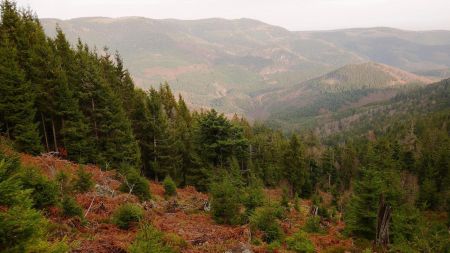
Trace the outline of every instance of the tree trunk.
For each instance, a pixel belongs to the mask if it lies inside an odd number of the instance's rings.
[[[47,152],[49,152],[49,146],[47,133],[46,128],[45,120],[42,112],[39,114],[41,114],[41,118],[42,122],[44,135],[46,147]]]
[[[376,235],[375,242],[376,246],[380,246],[384,249],[386,249],[388,244],[389,244],[389,225],[392,209],[391,211],[391,206],[385,202],[384,196],[382,195],[380,199],[379,207],[377,217],[377,222]]]
[[[99,138],[98,136],[98,132],[97,125],[95,117],[95,105],[94,100],[92,97],[91,100],[92,112],[94,124],[94,129],[96,137],[97,142]]]
[[[155,130],[153,136],[153,145],[154,151],[153,149],[154,161],[154,165],[153,167],[155,175],[155,181],[158,182],[158,172],[159,171],[155,170],[157,163],[157,146],[156,133],[156,129]],[[156,119],[156,115],[153,115],[153,126],[156,128]]]
[[[328,173],[328,185],[330,189],[331,187],[331,175],[332,174]]]
[[[6,127],[7,137],[10,139],[11,138],[9,128],[8,122],[6,122]]]
[[[54,143],[54,147],[56,153],[58,150],[57,140],[55,126],[53,116],[51,120],[52,124],[53,137]]]

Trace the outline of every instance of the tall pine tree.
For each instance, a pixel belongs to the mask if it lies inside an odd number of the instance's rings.
[[[157,180],[167,175],[174,175],[179,165],[179,157],[177,157],[173,144],[174,144],[173,135],[171,134],[169,129],[170,125],[169,120],[163,106],[161,96],[153,87],[149,92],[149,96],[147,101],[150,114],[150,129],[149,133],[152,143],[150,144],[151,162],[151,170],[147,172]]]
[[[290,140],[289,145],[284,156],[284,162],[285,176],[290,185],[292,195],[296,194],[306,196],[311,193],[310,179],[307,166],[306,159],[305,147],[296,134],[293,134]]]
[[[2,131],[15,141],[19,150],[33,154],[37,154],[42,151],[39,134],[37,129],[37,125],[34,121],[36,111],[34,108],[34,95],[29,82],[25,80],[25,75],[18,65],[16,57],[16,49],[9,43],[7,38],[2,38],[0,46],[0,95],[0,117],[2,124]]]

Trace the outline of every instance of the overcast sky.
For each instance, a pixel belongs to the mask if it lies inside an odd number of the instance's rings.
[[[260,20],[270,24],[282,26],[290,30],[316,30],[359,27],[385,26],[413,30],[420,30],[441,29],[450,30],[450,0],[71,0],[16,0],[20,6],[31,7],[42,18],[56,18],[65,19],[90,16],[120,17],[125,16],[142,16],[152,18],[196,19],[216,17],[229,18],[251,18]]]

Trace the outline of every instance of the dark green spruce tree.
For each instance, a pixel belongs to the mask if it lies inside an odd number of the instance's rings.
[[[132,130],[131,124],[124,111],[121,105],[121,101],[102,77],[100,64],[97,55],[90,52],[87,46],[83,45],[79,42],[76,56],[78,73],[78,84],[80,85],[78,97],[81,98],[79,102],[83,112],[87,117],[94,140],[97,153],[96,161],[103,166],[117,168],[124,164],[135,166],[140,165],[140,152]]]
[[[196,185],[198,181],[197,178],[200,173],[201,175],[201,168],[202,169],[198,155],[195,151],[194,141],[193,130],[192,126],[193,120],[192,116],[184,100],[180,94],[177,107],[177,115],[174,122],[174,131],[176,141],[175,144],[176,151],[181,160],[179,169],[177,172],[177,176],[182,185]]]
[[[291,197],[295,194],[304,196],[308,196],[311,192],[311,187],[309,174],[307,166],[305,148],[303,144],[295,133],[291,138],[284,157],[284,168],[285,176],[291,188]]]
[[[21,151],[33,154],[37,154],[43,150],[40,141],[39,133],[37,129],[37,125],[34,120],[36,112],[34,108],[34,95],[29,82],[25,80],[25,75],[18,65],[16,57],[16,49],[9,43],[7,38],[2,38],[0,46],[0,95],[0,118],[2,123],[1,128],[4,133],[15,141],[18,149]]]
[[[149,92],[147,101],[150,114],[150,129],[149,133],[151,142],[150,147],[151,170],[146,172],[149,176],[153,176],[157,180],[161,179],[168,175],[174,175],[179,166],[179,159],[176,154],[173,144],[174,143],[172,134],[170,132],[169,125],[170,123],[163,105],[161,96],[153,87]]]
[[[93,161],[93,157],[92,140],[86,120],[79,108],[79,104],[73,93],[69,88],[65,74],[61,71],[59,80],[60,80],[57,90],[56,106],[58,115],[60,120],[61,128],[60,132],[62,145],[67,151],[67,157],[72,160],[76,161],[80,163],[89,162]]]

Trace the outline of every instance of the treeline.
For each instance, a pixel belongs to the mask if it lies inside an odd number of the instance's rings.
[[[30,10],[19,10],[13,2],[5,1],[1,5],[0,43],[0,89],[2,94],[0,104],[1,133],[14,140],[19,151],[35,154],[53,151],[79,163],[96,163],[106,169],[136,168],[148,177],[159,180],[169,175],[180,185],[193,185],[202,190],[206,190],[211,177],[217,170],[237,166],[245,176],[255,173],[264,178],[267,184],[275,185],[282,178],[289,178],[295,191],[300,192],[301,187],[295,178],[307,173],[303,155],[305,147],[295,136],[291,141],[285,139],[282,134],[263,127],[251,127],[247,121],[236,116],[231,120],[213,110],[191,112],[182,97],[175,98],[167,83],[161,84],[159,88],[146,91],[136,88],[118,53],[111,55],[106,48],[100,53],[79,40],[74,48],[70,45],[61,29],[57,28],[56,38],[47,38],[37,18]]]
[[[390,125],[395,121],[410,122],[431,113],[448,110],[450,107],[450,79],[445,79],[438,82],[421,87],[416,87],[409,90],[404,90],[391,99],[383,102],[371,104],[361,108],[345,110],[337,113],[333,115],[334,121],[325,121],[322,125],[317,127],[318,131],[324,134],[328,134],[328,143],[338,143],[345,140],[349,135],[358,136],[372,130],[377,135],[384,135],[387,129],[386,127]]]
[[[342,204],[347,231],[352,235],[370,240],[375,238],[376,226],[380,198],[384,197],[386,201],[393,209],[390,231],[391,250],[401,252],[447,252],[450,248],[450,242],[447,231],[450,224],[450,143],[449,132],[450,111],[444,110],[404,122],[400,121],[391,121],[384,135],[377,136],[373,135],[359,141],[348,143],[335,151],[339,154],[335,170],[339,173],[343,167],[353,168],[350,175],[337,176],[336,187],[346,187],[348,180],[352,180],[352,195],[347,201],[341,194],[335,194],[336,202]],[[332,186],[331,192],[335,191]]]
[[[345,233],[355,238],[359,249],[372,248],[372,241],[376,238],[378,215],[381,199],[393,210],[389,228],[390,249],[394,252],[447,252],[450,248],[450,241],[448,234],[450,203],[450,113],[448,109],[422,116],[418,116],[402,121],[393,118],[386,123],[384,133],[377,135],[370,131],[364,137],[347,136],[342,142],[327,146],[324,139],[317,138],[314,134],[294,135],[288,140],[280,134],[256,125],[250,129],[250,144],[253,158],[251,166],[252,175],[257,175],[257,179],[250,177],[249,183],[242,182],[241,173],[232,173],[237,170],[231,166],[229,175],[221,175],[219,180],[215,180],[211,188],[213,199],[213,216],[218,222],[235,223],[250,221],[250,225],[255,226],[267,233],[276,233],[276,239],[267,240],[281,240],[282,236],[281,229],[277,225],[278,207],[297,207],[297,196],[310,198],[317,208],[318,222],[313,218],[308,219],[304,229],[308,229],[309,225],[314,227],[313,231],[320,231],[320,222],[335,222],[343,218],[346,224]],[[260,192],[259,178],[267,185],[280,185],[284,188],[283,199],[274,206],[266,206]],[[239,210],[246,210],[242,214]]]

